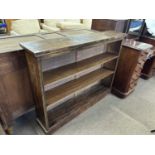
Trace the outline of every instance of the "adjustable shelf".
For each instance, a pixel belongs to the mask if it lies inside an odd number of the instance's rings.
[[[58,129],[58,128],[62,126],[66,123],[71,119],[75,117],[87,109],[91,106],[92,106],[97,102],[100,100],[109,93],[110,93],[110,89],[101,85],[97,85],[96,88],[95,88],[90,91],[90,90],[87,92],[79,96],[74,97],[74,99],[71,99],[66,102],[60,106],[59,106],[54,110],[49,110],[48,113],[48,117],[52,132],[53,131],[54,131]],[[65,104],[65,108],[64,106]]]
[[[105,69],[100,69],[98,70],[97,70],[88,74],[77,79],[73,80],[72,81],[57,87],[53,89],[46,92],[45,94],[46,102],[47,106],[52,106],[52,104],[54,108],[56,106],[59,104],[56,104],[58,100],[59,101],[70,95],[74,95],[75,93],[87,88],[93,84],[113,74],[115,72]]]
[[[57,86],[60,82],[61,81],[74,76],[79,75],[88,71],[89,73],[89,70],[93,71],[94,69],[99,68],[105,63],[113,60],[118,58],[118,55],[106,52],[106,53],[98,55],[88,59],[78,62],[63,66],[56,69],[47,71],[43,73],[44,81],[44,87],[45,91],[51,88],[52,88],[53,85]]]
[[[115,32],[96,32],[92,31],[88,34],[83,34],[81,39],[75,36],[79,33],[77,29],[74,37],[65,37],[65,34],[63,34],[64,38],[61,38],[61,45],[57,39],[51,39],[40,41],[31,42],[25,43],[21,43],[21,46],[26,49],[26,56],[29,69],[32,86],[33,89],[37,116],[37,120],[40,125],[46,133],[51,133],[55,131],[60,127],[103,98],[106,94],[110,92],[112,85],[116,69],[119,56],[119,52],[124,34]]]

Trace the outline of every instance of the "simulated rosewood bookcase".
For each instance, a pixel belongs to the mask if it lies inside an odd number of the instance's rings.
[[[40,125],[46,133],[51,133],[82,112],[91,106],[104,97],[107,93],[111,91],[111,88],[115,72],[120,49],[124,34],[110,31],[106,32],[101,32],[85,30],[74,30],[70,31],[59,32],[60,38],[51,39],[47,39],[40,41],[29,42],[25,43],[21,43],[21,46],[26,49],[26,56],[28,64],[34,95],[36,106],[37,120]]]

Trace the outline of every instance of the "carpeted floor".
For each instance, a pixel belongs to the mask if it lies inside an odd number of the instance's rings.
[[[108,95],[102,100],[71,121],[55,132],[54,134],[59,135],[81,135],[85,134],[90,135],[96,135],[100,134],[105,135],[118,135],[116,134],[123,135],[139,135],[143,134],[147,135],[151,134],[149,130],[155,129],[155,76],[149,80],[140,79],[135,91],[131,95],[124,99],[120,99],[115,96],[111,94]],[[14,124],[14,134],[25,134],[23,135],[31,134],[29,135],[38,134],[43,134],[42,130],[35,121],[35,112],[30,112],[30,113],[18,119]]]

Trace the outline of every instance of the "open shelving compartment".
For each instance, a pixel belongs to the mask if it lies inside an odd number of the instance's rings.
[[[94,42],[90,44],[85,44],[77,47],[68,52],[62,54],[57,56],[36,58],[29,52],[26,53],[27,60],[29,68],[31,80],[33,87],[36,104],[37,121],[43,129],[45,133],[49,134],[55,131],[69,121],[82,112],[102,99],[105,95],[111,91],[111,89],[116,69],[119,56],[119,53],[122,41],[122,38],[117,40],[106,41]]]

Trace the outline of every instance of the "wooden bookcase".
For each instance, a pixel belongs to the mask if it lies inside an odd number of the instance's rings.
[[[105,96],[109,92],[110,92],[119,56],[119,52],[124,34],[120,33],[113,32],[105,33],[100,33],[92,31],[88,31],[88,33],[80,36],[77,34],[73,36],[69,36],[59,39],[51,39],[35,42],[23,43],[20,45],[27,50],[26,55],[27,60],[29,68],[30,75],[36,104],[37,120],[46,133],[51,133],[82,112],[86,109],[94,104]],[[79,41],[79,37],[81,38]]]

